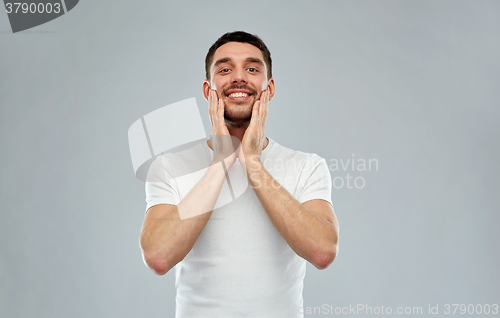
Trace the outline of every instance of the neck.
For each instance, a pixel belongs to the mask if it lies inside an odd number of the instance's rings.
[[[242,140],[244,135],[247,128],[248,127],[235,127],[227,126],[228,130],[231,136],[233,136],[239,139],[240,143],[241,143]]]

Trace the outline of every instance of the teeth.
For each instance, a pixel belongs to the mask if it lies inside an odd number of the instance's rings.
[[[233,93],[228,96],[230,97],[246,97],[249,95],[246,93]]]

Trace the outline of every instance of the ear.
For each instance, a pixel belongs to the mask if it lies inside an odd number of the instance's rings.
[[[203,83],[202,90],[204,98],[208,103],[208,99],[210,91],[210,84],[207,79]]]
[[[268,82],[268,88],[270,93],[269,97],[269,101],[271,101],[273,98],[275,94],[275,82],[273,77],[271,77]]]

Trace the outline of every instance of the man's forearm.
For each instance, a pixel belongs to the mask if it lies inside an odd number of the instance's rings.
[[[150,218],[150,224],[146,225],[141,232],[140,243],[146,263],[158,274],[164,274],[184,258],[192,248],[208,221],[218,198],[226,176],[226,174],[221,164],[212,164],[204,175],[200,180],[182,200],[178,205],[170,209],[165,208],[160,205],[152,207],[147,213],[155,213]]]
[[[311,211],[299,202],[271,176],[258,159],[254,158],[252,161],[246,160],[247,164],[247,169],[249,182],[273,224],[289,245],[297,254],[310,262],[318,268],[324,268],[328,266],[335,257],[337,251],[338,233],[338,229],[337,224]]]

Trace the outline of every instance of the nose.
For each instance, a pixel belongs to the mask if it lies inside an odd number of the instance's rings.
[[[232,76],[231,82],[235,84],[240,83],[247,83],[247,79],[246,75],[245,70],[241,69],[238,68],[233,71]]]

